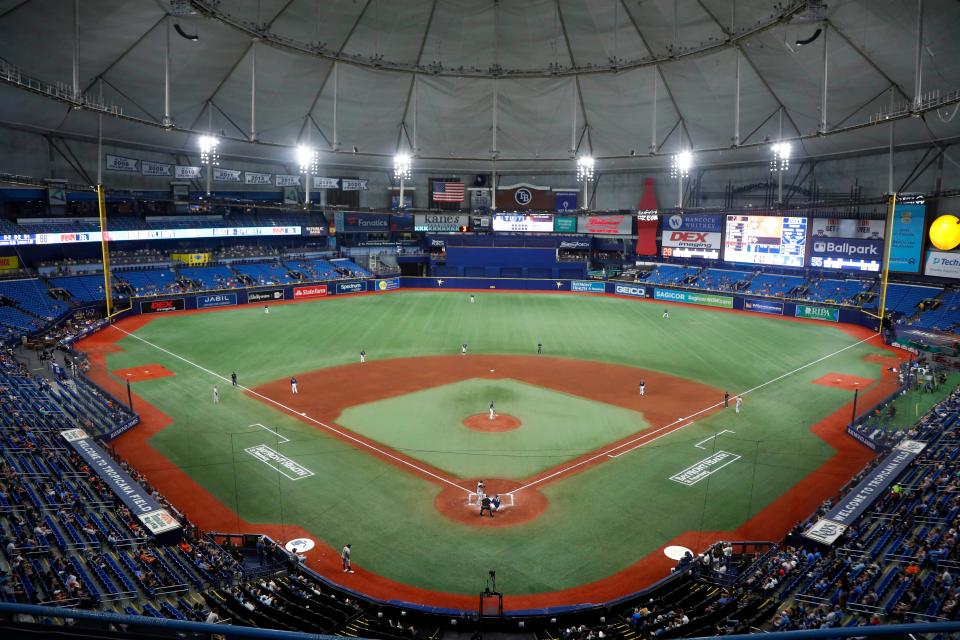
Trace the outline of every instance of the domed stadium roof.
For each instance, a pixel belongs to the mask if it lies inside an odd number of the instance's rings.
[[[889,142],[889,125],[864,126],[892,107],[906,114],[915,95],[918,3],[899,0],[835,0],[826,6],[816,0],[297,0],[80,0],[78,84],[89,100],[120,108],[125,118],[103,118],[106,140],[194,152],[196,134],[211,129],[225,138],[223,154],[291,161],[290,147],[308,139],[321,150],[336,149],[338,163],[383,166],[398,151],[414,150],[420,166],[479,168],[496,156],[500,167],[570,168],[573,153],[594,154],[602,167],[664,167],[667,155],[686,147],[705,154],[703,163],[732,163],[769,158],[768,143],[781,137],[794,139],[796,156],[824,156],[884,148]],[[74,3],[63,0],[1,0],[0,5],[0,58],[21,77],[73,87]],[[897,121],[896,145],[919,144],[958,135],[960,126],[948,94],[960,88],[960,4],[952,0],[923,1],[922,92],[937,91],[947,106]],[[95,137],[96,115],[13,85],[9,78],[0,87],[0,122],[34,130]],[[165,59],[169,41],[171,131],[165,131]],[[825,114],[821,114],[825,46],[827,87]]]

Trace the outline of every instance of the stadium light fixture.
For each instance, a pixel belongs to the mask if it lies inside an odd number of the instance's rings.
[[[220,157],[217,151],[219,143],[219,139],[213,136],[208,135],[200,136],[199,143],[201,163],[205,165],[215,166],[219,166]]]
[[[770,163],[771,171],[776,172],[781,172],[789,169],[789,162],[792,150],[790,142],[777,142],[771,148],[774,156]]]
[[[394,157],[394,178],[402,181],[411,179],[412,175],[412,157],[407,153],[397,153]]]
[[[592,156],[586,155],[588,156],[581,156],[577,158],[577,181],[588,181],[592,180],[594,176],[595,160]]]
[[[671,177],[682,180],[688,177],[690,169],[692,168],[694,160],[694,156],[692,152],[688,150],[684,150],[674,155],[671,161]]]
[[[296,148],[296,157],[301,173],[312,175],[318,171],[318,161],[319,155],[317,150],[308,146],[301,145]]]

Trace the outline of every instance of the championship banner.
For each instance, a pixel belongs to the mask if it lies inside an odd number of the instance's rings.
[[[18,256],[0,256],[0,271],[15,270],[19,268],[19,260]]]
[[[173,173],[173,165],[162,163],[143,160],[141,162],[141,174],[145,176],[172,177]]]
[[[170,256],[172,260],[186,265],[197,266],[207,265],[211,260],[212,254],[208,252],[202,253],[171,253]]]
[[[632,231],[632,224],[633,220],[631,215],[597,215],[593,216],[579,216],[577,229],[578,233],[609,235],[631,235]]]
[[[202,168],[198,166],[178,166],[175,167],[175,173],[174,177],[178,179],[188,179],[201,177],[202,173]]]
[[[107,154],[105,158],[105,168],[112,171],[133,172],[140,172],[139,161],[136,159]]]
[[[342,178],[342,191],[364,191],[368,190],[368,179],[354,179]]]
[[[252,185],[272,185],[273,174],[267,173],[262,173],[246,171],[244,174],[244,178],[245,184]]]
[[[277,174],[275,177],[275,186],[282,187],[300,186],[300,175]]]
[[[213,169],[213,181],[218,182],[240,183],[242,171],[219,168],[218,167]]]
[[[158,502],[98,445],[81,428],[61,431],[61,435],[69,444],[85,463],[113,492],[116,496],[138,519],[154,535],[180,529],[181,526],[162,505]]]
[[[334,189],[339,188],[339,179],[326,177],[312,176],[311,181],[311,189],[315,188],[318,189]]]
[[[456,232],[461,230],[461,228],[469,227],[470,221],[470,215],[419,214],[414,215],[414,231],[423,232]]]
[[[720,258],[720,252],[722,244],[722,233],[723,219],[721,215],[699,214],[675,214],[663,219],[661,249],[663,257],[699,258],[716,260]]]
[[[220,294],[201,295],[196,298],[197,308],[200,309],[213,308],[227,306],[232,306],[237,304],[237,293]]]
[[[733,308],[733,297],[672,290],[656,288],[654,291],[654,298],[658,300],[672,301],[693,304],[716,307],[731,309]]]
[[[955,279],[960,278],[960,253],[945,252],[937,251],[930,251],[927,256],[924,272],[924,275],[942,277]]]
[[[797,304],[795,310],[795,317],[835,322],[839,322],[839,309],[835,308],[824,307],[811,305]]]
[[[925,219],[925,204],[895,204],[890,243],[889,270],[901,272],[918,273],[920,269],[921,254],[924,241]]]

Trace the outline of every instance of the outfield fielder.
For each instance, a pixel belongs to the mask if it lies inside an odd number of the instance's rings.
[[[670,315],[669,316],[669,311],[668,309],[664,309],[662,317],[665,319],[669,319]]]

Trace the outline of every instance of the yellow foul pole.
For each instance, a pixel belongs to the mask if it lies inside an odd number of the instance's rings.
[[[104,277],[104,288],[106,304],[106,313],[108,320],[113,314],[112,296],[108,240],[108,234],[104,190],[103,185],[96,185],[101,237],[102,262]]]
[[[894,233],[894,216],[897,197],[897,193],[892,193],[889,198],[885,231],[886,235],[886,243],[884,255],[879,307],[879,315],[880,323],[877,331],[882,331],[888,283],[893,231]]]

